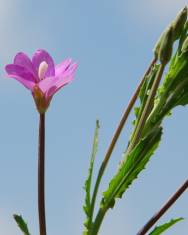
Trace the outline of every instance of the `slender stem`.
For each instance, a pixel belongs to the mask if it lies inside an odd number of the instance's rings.
[[[134,135],[132,141],[131,141],[127,152],[129,153],[135,146],[138,142],[141,136],[144,125],[150,112],[152,107],[153,107],[154,100],[157,90],[158,87],[162,77],[162,75],[164,71],[165,66],[166,65],[162,64],[160,66],[157,74],[153,84],[148,98],[142,114],[137,127]]]
[[[163,206],[157,213],[153,215],[153,216],[143,227],[137,234],[138,235],[145,235],[148,230],[159,220],[162,216],[176,201],[185,191],[188,187],[188,178],[183,184],[172,196]]]
[[[113,151],[115,145],[120,135],[126,121],[134,105],[139,93],[140,89],[142,86],[144,82],[146,77],[149,73],[151,69],[156,62],[156,58],[153,58],[153,59],[150,64],[141,81],[131,99],[129,103],[127,108],[124,113],[114,134],[111,142],[109,146],[104,159],[99,170],[93,193],[91,203],[91,214],[93,217],[93,214],[96,198],[98,190],[101,180],[111,155]],[[92,218],[91,219],[92,221]]]
[[[91,233],[91,235],[97,235],[99,231],[101,225],[104,217],[107,211],[106,208],[104,211],[104,208],[100,208],[97,214],[94,225],[92,228]]]
[[[39,137],[38,156],[38,207],[39,219],[40,235],[46,235],[46,229],[45,210],[45,114],[40,114],[39,129]]]

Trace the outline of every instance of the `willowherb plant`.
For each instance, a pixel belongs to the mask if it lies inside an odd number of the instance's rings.
[[[109,209],[114,207],[117,199],[121,198],[139,174],[146,166],[151,157],[159,146],[163,132],[162,126],[164,118],[171,114],[174,108],[180,105],[184,106],[188,104],[188,35],[187,6],[179,12],[175,19],[162,34],[154,48],[153,58],[141,81],[129,103],[116,130],[99,170],[93,190],[91,186],[94,162],[96,157],[98,147],[99,125],[99,121],[96,122],[96,126],[90,163],[88,174],[84,187],[86,192],[85,203],[83,207],[86,215],[85,228],[83,235],[97,235],[104,218]],[[39,116],[39,137],[38,160],[38,203],[39,227],[40,235],[47,235],[45,212],[45,114],[55,93],[64,86],[73,80],[77,64],[68,59],[55,67],[52,57],[46,51],[42,50],[38,50],[31,59],[25,53],[19,53],[15,56],[13,64],[7,65],[5,69],[9,77],[13,77],[20,82],[31,91]],[[123,154],[123,158],[117,172],[110,181],[107,189],[103,192],[98,211],[94,218],[94,211],[100,183],[114,148],[126,121],[133,107],[135,114],[135,120],[133,120],[133,129],[126,149]],[[143,235],[147,233],[164,213],[166,212],[188,187],[188,179],[183,184],[150,220],[140,230],[136,235]],[[153,235],[159,235],[184,218],[176,218],[162,225],[156,227],[148,234]],[[31,235],[26,223],[20,215],[13,216],[24,235]],[[173,46],[176,40],[178,45],[173,54]],[[139,101],[139,107],[134,107],[137,98]],[[168,69],[162,80],[165,69]]]
[[[168,26],[159,39],[154,48],[154,57],[141,82],[131,100],[124,114],[116,131],[99,170],[92,195],[90,192],[91,190],[92,169],[94,162],[94,157],[92,153],[89,175],[85,185],[86,197],[84,208],[87,218],[84,224],[85,228],[84,235],[97,235],[103,220],[108,210],[114,207],[117,199],[122,197],[135,179],[138,177],[140,172],[145,168],[147,163],[158,147],[160,143],[163,132],[162,123],[165,117],[169,115],[176,106],[182,105],[184,106],[188,104],[188,33],[187,6],[180,11],[180,12],[172,23]],[[132,124],[134,128],[128,142],[128,146],[123,155],[123,159],[117,172],[111,180],[107,189],[103,192],[99,208],[96,217],[93,218],[95,203],[100,183],[105,170],[117,140],[121,132],[129,114],[135,103],[136,99],[139,99],[140,105],[134,108],[135,114],[135,119]],[[136,235],[144,235],[188,187],[188,179],[166,204],[148,222]],[[157,235],[162,233],[174,224],[183,218],[178,218],[156,228],[149,234]],[[98,134],[95,134],[93,150],[96,156]],[[178,39],[178,47],[173,54],[173,45]],[[160,84],[166,67],[169,62],[168,70],[161,84]],[[95,131],[98,133],[98,123]]]

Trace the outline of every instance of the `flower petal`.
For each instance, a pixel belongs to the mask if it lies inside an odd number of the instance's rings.
[[[48,68],[45,74],[45,78],[46,77],[54,76],[55,74],[55,70],[54,63],[52,57],[44,50],[41,49],[37,50],[34,54],[32,58],[32,62],[35,69],[36,69],[38,75],[38,70],[41,63],[45,61],[48,64]]]
[[[55,66],[55,75],[58,76],[64,72],[65,72],[65,71],[71,64],[72,60],[70,58],[63,61],[63,62]]]
[[[29,81],[31,81],[35,83],[35,77],[34,79],[33,74],[30,73],[26,68],[19,65],[13,64],[8,64],[5,68],[7,73],[8,73],[9,76],[14,75],[21,77]]]
[[[48,86],[48,90],[46,92],[46,98],[48,98],[52,96],[60,89],[64,86],[71,82],[74,78],[74,73],[77,67],[77,63],[73,63],[68,70],[59,76],[54,79],[53,83],[50,84],[50,86]]]
[[[78,64],[76,63],[72,63],[64,72],[63,74],[58,77],[62,77],[60,76],[65,77],[73,75],[78,66]]]
[[[48,99],[53,96],[56,92],[66,85],[71,82],[74,78],[73,76],[69,76],[71,77],[67,77],[67,78],[60,81],[57,82],[59,83],[55,83],[57,84],[50,87],[49,88],[46,92],[46,93],[45,95],[47,99]]]
[[[72,63],[68,70],[67,69],[64,73],[60,73],[60,75],[58,76],[51,77],[47,77],[42,80],[38,83],[39,88],[45,93],[53,87],[53,91],[55,86],[58,89],[73,80],[74,71],[76,70],[77,66],[77,64],[76,63]]]
[[[21,52],[20,52],[18,53],[17,54],[14,59],[14,63],[15,65],[19,65],[23,67],[27,70],[32,74],[33,74],[33,75],[36,80],[37,83],[37,77],[38,77],[35,69],[29,57],[25,54]]]
[[[50,90],[50,87],[54,86],[54,82],[55,82],[57,78],[53,77],[48,77],[44,79],[39,82],[38,84],[39,88],[43,91],[44,94],[49,88]]]
[[[31,90],[32,90],[35,85],[35,80],[34,82],[32,74],[28,73],[29,72],[24,70],[26,69],[18,65],[10,64],[5,67],[5,68],[8,74],[8,77],[10,77],[14,78],[24,85],[27,88]]]

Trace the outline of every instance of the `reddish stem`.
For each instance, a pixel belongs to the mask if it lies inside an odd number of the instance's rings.
[[[153,215],[153,216],[144,226],[137,234],[138,235],[145,235],[148,230],[159,220],[162,216],[176,201],[185,191],[188,187],[188,178],[184,183],[172,196],[163,206],[157,213]]]
[[[39,137],[38,156],[38,207],[39,219],[40,235],[46,235],[46,229],[45,210],[45,114],[40,114],[39,129]]]

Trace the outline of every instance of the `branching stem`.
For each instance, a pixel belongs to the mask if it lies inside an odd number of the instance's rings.
[[[137,234],[138,235],[145,235],[148,231],[162,216],[176,201],[185,191],[188,187],[188,178],[183,184],[172,196],[163,206],[157,213],[153,215],[153,216],[143,227]]]

